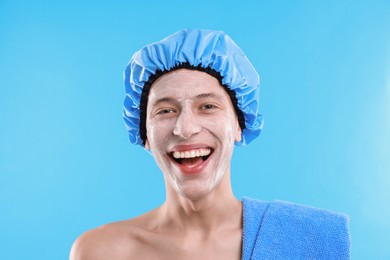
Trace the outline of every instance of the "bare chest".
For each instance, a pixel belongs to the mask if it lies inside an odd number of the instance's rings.
[[[209,237],[205,237],[173,235],[149,234],[149,237],[144,237],[137,242],[137,246],[133,248],[130,259],[168,259],[172,260],[181,259],[210,259],[237,260],[241,259],[242,241],[242,235],[241,231],[237,231],[224,234],[214,235]]]

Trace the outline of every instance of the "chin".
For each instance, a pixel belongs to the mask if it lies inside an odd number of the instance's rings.
[[[220,183],[222,178],[219,178],[214,180],[206,182],[200,181],[199,182],[193,181],[189,181],[185,183],[179,183],[177,184],[173,187],[177,194],[187,199],[192,200],[194,201],[199,200],[205,197],[211,193],[216,190],[216,189]]]

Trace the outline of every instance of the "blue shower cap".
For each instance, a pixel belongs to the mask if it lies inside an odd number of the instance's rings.
[[[212,69],[220,75],[222,85],[235,93],[236,105],[244,119],[244,123],[240,125],[242,129],[242,136],[241,141],[234,144],[239,145],[245,145],[249,143],[259,135],[263,126],[263,118],[259,111],[260,78],[256,71],[243,52],[226,33],[221,31],[205,30],[185,29],[175,33],[160,41],[147,45],[135,53],[124,70],[124,81],[126,93],[123,117],[129,136],[130,143],[144,145],[145,138],[140,133],[140,126],[142,129],[142,113],[146,113],[142,109],[141,99],[144,87],[151,79],[165,72],[178,68],[182,64],[188,64],[195,69],[205,70]],[[144,133],[146,137],[146,128]]]

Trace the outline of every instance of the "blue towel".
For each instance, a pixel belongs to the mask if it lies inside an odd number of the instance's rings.
[[[242,260],[256,259],[350,259],[350,240],[348,224],[348,217],[342,214],[336,213],[330,211],[281,201],[265,202],[244,197],[242,200],[243,206],[243,241]]]

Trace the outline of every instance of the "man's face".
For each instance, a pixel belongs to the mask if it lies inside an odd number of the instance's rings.
[[[224,176],[229,177],[230,162],[235,141],[241,141],[241,130],[230,98],[217,79],[204,72],[180,69],[163,75],[154,82],[151,88],[148,99],[146,124],[147,136],[145,147],[151,150],[157,163],[162,171],[167,184],[182,196],[192,199],[198,199],[214,190],[218,185]]]

